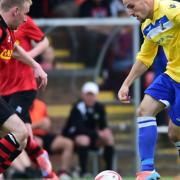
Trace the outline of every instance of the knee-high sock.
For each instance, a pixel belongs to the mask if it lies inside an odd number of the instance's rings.
[[[114,154],[114,150],[113,146],[105,146],[104,152],[103,156],[104,154],[104,158],[106,162],[106,169],[108,170],[112,170],[113,158]]]
[[[7,169],[11,164],[14,159],[20,154],[21,150],[18,149],[20,146],[16,139],[13,135],[14,134],[9,133],[9,134],[5,136],[6,137],[0,139],[0,173],[3,173],[5,169]]]
[[[138,117],[137,120],[139,132],[138,134],[139,146],[139,150],[141,161],[141,171],[150,171],[154,170],[154,155],[156,146],[157,138],[157,127],[156,118],[154,117]]]
[[[43,150],[34,139],[29,136],[28,138],[27,145],[25,149],[28,155],[32,161],[36,161],[37,158],[42,154],[43,154]]]
[[[79,163],[81,168],[81,174],[83,174],[87,172],[87,167],[88,153],[89,148],[88,147],[80,146],[82,147],[78,147],[77,151],[79,159]]]

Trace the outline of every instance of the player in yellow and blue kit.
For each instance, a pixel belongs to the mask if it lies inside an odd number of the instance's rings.
[[[162,46],[166,55],[168,61],[165,72],[158,77],[145,91],[145,95],[137,111],[137,122],[139,131],[138,135],[139,145],[139,150],[141,161],[141,172],[137,174],[136,180],[153,180],[160,179],[160,175],[155,171],[154,162],[154,155],[157,138],[157,128],[156,117],[157,113],[163,110],[166,106],[170,106],[169,115],[170,119],[169,128],[169,136],[171,140],[177,148],[180,155],[180,82],[180,30],[180,4],[179,2],[164,0],[123,0],[123,3],[129,11],[129,14],[137,18],[142,24],[142,32],[144,37],[144,41],[140,51],[137,55],[137,60],[133,66],[129,74],[125,80],[118,93],[119,100],[126,103],[130,102],[129,92],[129,88],[136,78],[140,76],[151,66],[156,55],[157,54],[158,46]]]

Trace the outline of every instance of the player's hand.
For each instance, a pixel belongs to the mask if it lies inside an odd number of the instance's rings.
[[[47,78],[47,74],[38,63],[37,63],[35,67],[34,68],[34,74],[36,78],[40,79],[39,89],[40,88],[42,87],[44,89],[47,85],[47,80],[48,82]]]
[[[120,89],[118,93],[118,97],[121,102],[124,103],[130,103],[129,88],[129,87],[123,84]]]

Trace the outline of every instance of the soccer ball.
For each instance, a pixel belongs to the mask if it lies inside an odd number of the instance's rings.
[[[103,171],[98,174],[95,178],[94,180],[122,180],[122,178],[117,172],[110,170],[105,170],[107,171]]]

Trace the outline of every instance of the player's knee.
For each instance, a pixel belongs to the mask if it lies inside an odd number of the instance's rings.
[[[26,147],[28,135],[28,132],[24,124],[22,122],[22,125],[18,128],[20,129],[15,129],[17,130],[13,132],[14,135],[16,139],[19,143],[20,144],[20,148],[23,149]]]
[[[138,114],[136,115],[140,117],[143,116],[147,116],[149,114],[147,109],[143,107],[140,105],[137,109],[136,114]]]

